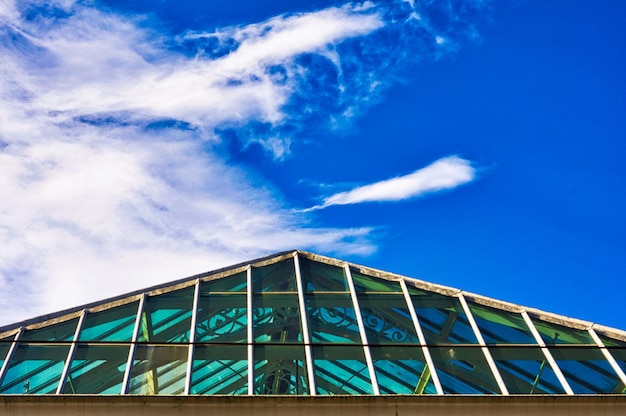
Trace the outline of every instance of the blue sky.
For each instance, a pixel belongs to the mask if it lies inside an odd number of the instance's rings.
[[[626,274],[625,110],[626,62],[624,55],[626,5],[619,1],[404,1],[246,1],[1,0],[0,15],[0,324],[12,322],[288,249],[299,248],[513,302],[624,329]]]

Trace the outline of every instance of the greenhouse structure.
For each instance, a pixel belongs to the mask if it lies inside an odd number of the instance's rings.
[[[0,414],[198,415],[203,414],[271,415],[281,413],[331,416],[356,411],[360,414],[421,415],[524,414],[626,414],[626,332],[619,330],[493,299],[467,292],[298,250],[281,253],[0,328]]]

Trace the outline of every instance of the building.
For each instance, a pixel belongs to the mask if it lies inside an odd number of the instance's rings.
[[[438,285],[301,251],[290,251],[0,328],[0,414],[169,414],[192,415],[214,412],[225,414],[339,414],[354,410],[362,414],[595,414],[626,414],[626,332],[500,301]]]

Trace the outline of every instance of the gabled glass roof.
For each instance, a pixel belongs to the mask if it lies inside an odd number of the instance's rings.
[[[270,395],[491,394],[624,394],[626,390],[626,332],[498,301],[465,292],[300,251],[292,251],[257,260],[6,327],[0,329],[0,394]]]

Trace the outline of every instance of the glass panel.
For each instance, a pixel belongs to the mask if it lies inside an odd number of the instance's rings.
[[[599,333],[599,336],[606,347],[608,347],[608,350],[616,361],[622,370],[626,372],[626,342],[619,340],[607,337]],[[623,393],[622,394],[626,393],[626,388],[619,393]]]
[[[63,390],[63,394],[120,394],[129,351],[129,346],[117,345],[91,345],[79,344],[76,349],[70,369]]]
[[[253,289],[254,293],[269,292],[292,292],[297,293],[297,288],[295,276],[295,268],[293,258],[258,268],[253,268],[252,273]]]
[[[402,292],[399,282],[390,281],[380,278],[373,277],[365,275],[352,268],[351,269],[351,275],[354,283],[355,289],[357,293],[372,292]]]
[[[5,359],[12,344],[14,337],[15,336],[11,336],[11,337],[0,339],[0,369],[1,369]]]
[[[16,350],[11,360],[6,374],[0,387],[0,393],[7,394],[54,394],[58,385],[70,347],[69,345],[44,345],[20,344]]]
[[[508,389],[510,394],[563,394],[566,393],[540,348],[536,347],[507,347],[489,348],[493,358]]]
[[[281,394],[304,395],[308,393],[307,371],[306,370],[304,348],[303,346],[296,346],[256,345],[254,351],[255,366],[254,366],[255,394]]]
[[[40,328],[32,330],[26,330],[20,339],[23,341],[72,341],[74,337],[78,321],[78,317],[74,319]]]
[[[141,342],[188,342],[189,338],[194,292],[194,287],[192,286],[187,288],[180,290],[146,298],[138,339]]]
[[[623,393],[624,387],[616,374],[604,357],[599,348],[595,347],[554,347],[549,349],[575,394],[594,394]]]
[[[487,363],[483,352],[480,347],[470,346],[453,346],[451,347],[438,347],[430,348],[431,355],[443,388],[444,392],[448,394],[500,394],[501,392]]]
[[[188,346],[170,346],[138,345],[136,349],[128,391],[128,394],[153,395],[153,394],[176,395],[184,393],[186,374]]]
[[[478,342],[470,325],[466,315],[458,298],[424,291],[423,291],[409,285],[408,289],[425,337],[428,344],[453,343],[464,343],[477,344]]]
[[[201,282],[201,295],[205,295],[213,293],[223,293],[227,294],[235,292],[243,293],[247,292],[247,272],[241,272],[234,275],[223,277],[213,280]]]
[[[425,362],[421,347],[397,346],[370,347],[370,351],[372,355],[375,370],[381,394],[436,394],[436,390],[432,380],[431,373]]]
[[[232,343],[237,342],[247,342],[247,299],[245,294],[219,295],[221,294],[206,294],[203,292],[199,300],[197,319],[196,336],[196,342]]]
[[[247,347],[243,345],[229,345],[228,347],[211,345],[209,346],[197,345],[194,350],[194,356],[190,394],[223,395],[245,395],[248,391],[248,385],[247,381],[248,367]]]
[[[136,317],[138,310],[138,301],[132,303],[94,313],[87,313],[83,325],[79,338],[80,341],[100,341],[129,342],[132,338]]]
[[[336,346],[315,346],[312,348],[314,360],[315,382],[318,394],[325,395],[348,394],[373,394],[373,391],[362,347],[350,346]]]
[[[597,345],[588,331],[571,328],[556,324],[540,320],[536,318],[532,317],[532,321],[539,332],[546,345],[563,344],[590,344]]]
[[[469,306],[482,335],[486,343],[491,344],[513,343],[516,344],[538,344],[530,331],[521,314],[496,309],[474,303],[468,301]]]
[[[361,338],[351,297],[349,294],[338,293],[336,294],[324,293],[326,294],[305,294],[305,300],[306,304],[309,330],[311,337],[312,343],[362,343]]]
[[[349,288],[345,274],[345,272],[343,268],[322,263],[312,261],[299,256],[299,261],[304,288],[305,292],[342,292],[349,293]]]
[[[285,294],[271,294],[255,295],[253,301],[254,338],[256,342],[279,343],[302,342],[302,337],[297,294],[287,293]]]
[[[358,300],[369,345],[370,344],[399,343],[419,343],[411,317],[403,294],[358,294]]]

